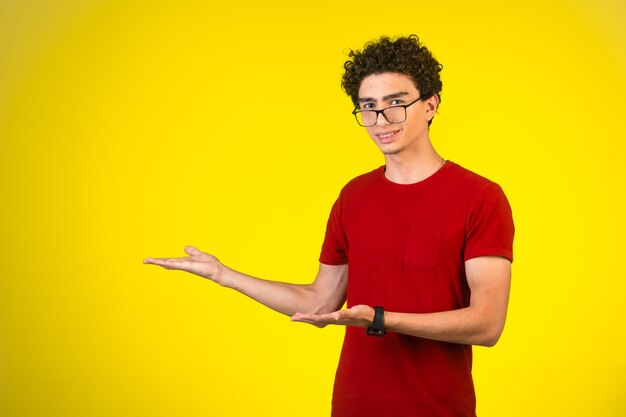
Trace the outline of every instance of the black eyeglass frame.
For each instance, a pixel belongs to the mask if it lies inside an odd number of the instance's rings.
[[[407,115],[406,109],[417,102],[421,100],[421,96],[412,102],[405,105],[400,105],[390,106],[380,110],[368,109],[359,110],[358,106],[352,111],[352,113],[360,127],[370,127],[376,125],[378,120],[379,115],[382,114],[384,118],[388,123],[393,124],[397,124],[402,123],[406,121]],[[404,116],[403,120],[399,121],[390,121],[384,112],[393,108],[404,108]],[[364,125],[359,122],[358,114],[365,112],[372,112],[376,113],[376,117],[374,123],[370,125]]]

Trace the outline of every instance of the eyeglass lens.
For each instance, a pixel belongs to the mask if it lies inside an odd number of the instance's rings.
[[[399,123],[403,122],[406,118],[406,111],[404,107],[390,107],[382,111],[382,113],[386,120],[390,123]],[[378,113],[374,111],[366,111],[361,111],[356,114],[358,122],[363,126],[367,127],[375,125],[377,123]]]

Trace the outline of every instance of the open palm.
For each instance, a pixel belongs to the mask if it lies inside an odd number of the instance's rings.
[[[144,263],[157,265],[170,270],[180,270],[192,273],[214,281],[219,281],[221,269],[221,264],[215,256],[205,253],[192,246],[187,246],[184,251],[190,256],[178,258],[148,258],[144,259]]]

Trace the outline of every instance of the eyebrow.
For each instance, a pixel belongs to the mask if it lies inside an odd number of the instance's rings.
[[[401,97],[403,97],[410,94],[407,92],[404,91],[400,92],[394,93],[384,96],[383,95],[382,101],[385,101]],[[362,103],[363,102],[376,102],[377,100],[373,98],[369,97],[362,97],[358,99],[358,102]]]

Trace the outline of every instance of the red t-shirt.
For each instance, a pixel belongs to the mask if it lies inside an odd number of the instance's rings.
[[[356,305],[383,306],[388,312],[427,313],[458,309],[469,306],[470,293],[465,274],[464,261],[481,256],[502,256],[511,260],[514,229],[510,206],[501,188],[495,183],[449,161],[440,170],[423,181],[407,185],[393,183],[384,177],[384,166],[354,179],[345,186],[332,209],[319,262],[332,265],[349,263],[347,307]],[[347,327],[342,351],[336,375],[333,396],[333,417],[475,417],[475,397],[472,376],[472,346],[429,340],[391,332],[382,338],[369,337],[362,328]]]

